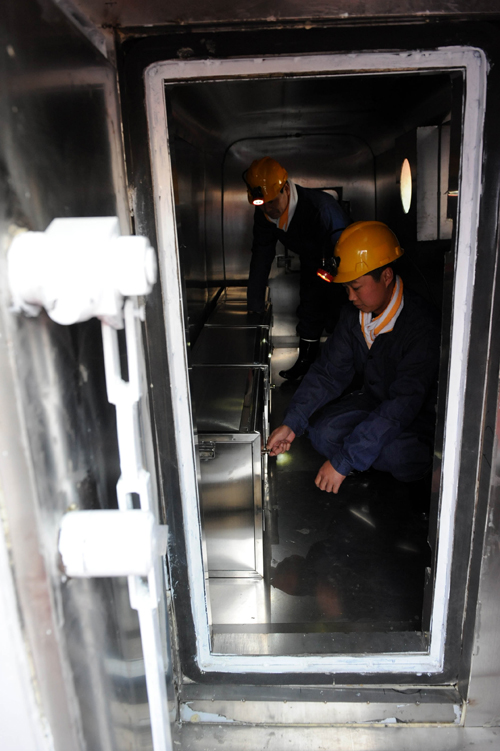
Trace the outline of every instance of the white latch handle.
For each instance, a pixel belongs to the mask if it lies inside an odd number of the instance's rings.
[[[123,328],[122,310],[124,297],[149,294],[156,280],[157,270],[155,253],[147,238],[138,236],[121,236],[117,217],[96,217],[92,218],[56,218],[44,232],[25,232],[15,237],[9,249],[8,260],[9,282],[15,310],[35,317],[43,307],[55,322],[67,325],[97,317],[116,328]]]
[[[167,526],[157,525],[152,512],[140,510],[91,510],[67,512],[63,517],[60,527],[59,548],[65,572],[69,577],[85,577],[148,576],[155,562],[157,556],[165,554],[167,541]]]

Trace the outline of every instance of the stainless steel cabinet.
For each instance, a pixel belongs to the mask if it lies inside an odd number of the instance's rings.
[[[197,443],[200,462],[200,491],[203,535],[206,546],[210,577],[250,577],[263,575],[263,530],[262,515],[264,466],[261,451],[267,430],[264,403],[266,398],[265,375],[261,368],[252,368],[213,366],[200,366],[192,369],[192,395],[198,430]]]
[[[248,314],[245,299],[240,297],[241,290],[225,289],[194,344],[192,354],[191,383],[193,411],[197,432],[200,474],[199,482],[202,517],[202,528],[210,577],[254,577],[263,575],[263,498],[265,494],[267,471],[267,456],[261,453],[267,439],[269,420],[270,329],[272,310],[269,301],[261,314]]]
[[[243,327],[213,327],[205,326],[200,333],[193,348],[192,365],[240,365],[245,366],[260,365],[268,368],[270,347],[269,340],[269,328],[261,326]]]
[[[249,327],[262,326],[269,329],[271,324],[272,311],[271,304],[267,301],[264,310],[260,313],[249,313],[247,310],[247,305],[245,300],[240,300],[228,299],[225,295],[219,299],[216,306],[207,320],[206,326],[211,327],[221,326],[226,327]]]
[[[203,527],[210,577],[250,577],[263,575],[263,548],[261,446],[260,433],[226,435],[208,434],[201,437],[199,445],[201,473],[201,495]]]

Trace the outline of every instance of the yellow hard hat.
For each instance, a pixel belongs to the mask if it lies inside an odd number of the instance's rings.
[[[288,177],[287,171],[275,160],[270,157],[264,157],[260,159],[253,161],[249,169],[243,173],[243,179],[247,185],[248,199],[249,203],[253,205],[261,205],[266,202],[274,200],[282,190],[287,181]]]
[[[335,247],[334,253],[337,266],[337,273],[333,280],[336,284],[350,282],[376,269],[394,261],[403,255],[404,251],[400,246],[398,239],[385,223],[375,221],[359,221],[348,226],[341,235]]]

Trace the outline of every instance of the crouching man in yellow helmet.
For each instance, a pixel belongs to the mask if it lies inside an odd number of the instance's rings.
[[[327,340],[320,357],[311,367],[296,392],[284,417],[284,423],[271,434],[267,446],[273,456],[288,450],[295,437],[307,432],[314,448],[326,459],[315,479],[315,485],[323,491],[337,493],[346,476],[353,470],[363,471],[371,467],[391,473],[398,480],[410,482],[424,477],[431,468],[433,448],[435,408],[440,341],[439,329],[434,313],[419,296],[403,288],[403,283],[391,264],[404,253],[396,237],[384,223],[370,221],[353,223],[343,233],[335,248],[337,271],[335,282],[344,286],[351,304],[343,307],[340,319],[332,336]],[[348,388],[356,374],[363,384],[361,388],[339,398]]]
[[[335,285],[326,283],[316,274],[325,259],[331,259],[335,245],[343,229],[349,224],[349,220],[338,202],[330,195],[321,190],[304,188],[288,179],[287,171],[275,160],[267,156],[253,162],[243,175],[247,188],[249,202],[256,207],[254,217],[252,253],[247,293],[248,311],[260,312],[264,306],[266,287],[278,240],[288,249],[300,256],[300,303],[297,311],[298,319],[297,332],[300,338],[298,360],[290,369],[279,372],[283,378],[297,379],[303,376],[318,353],[320,338],[325,328],[332,330],[338,318],[340,307],[345,300]]]

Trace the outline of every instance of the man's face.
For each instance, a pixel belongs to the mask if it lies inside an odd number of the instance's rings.
[[[379,281],[376,281],[369,273],[343,285],[347,292],[350,300],[354,305],[358,309],[365,313],[373,313],[374,316],[378,316],[387,306],[392,296],[394,275],[392,269],[388,268],[383,271]]]
[[[289,201],[290,189],[288,183],[286,183],[281,192],[271,201],[265,202],[261,207],[265,214],[270,218],[275,220],[280,218],[286,209]]]

